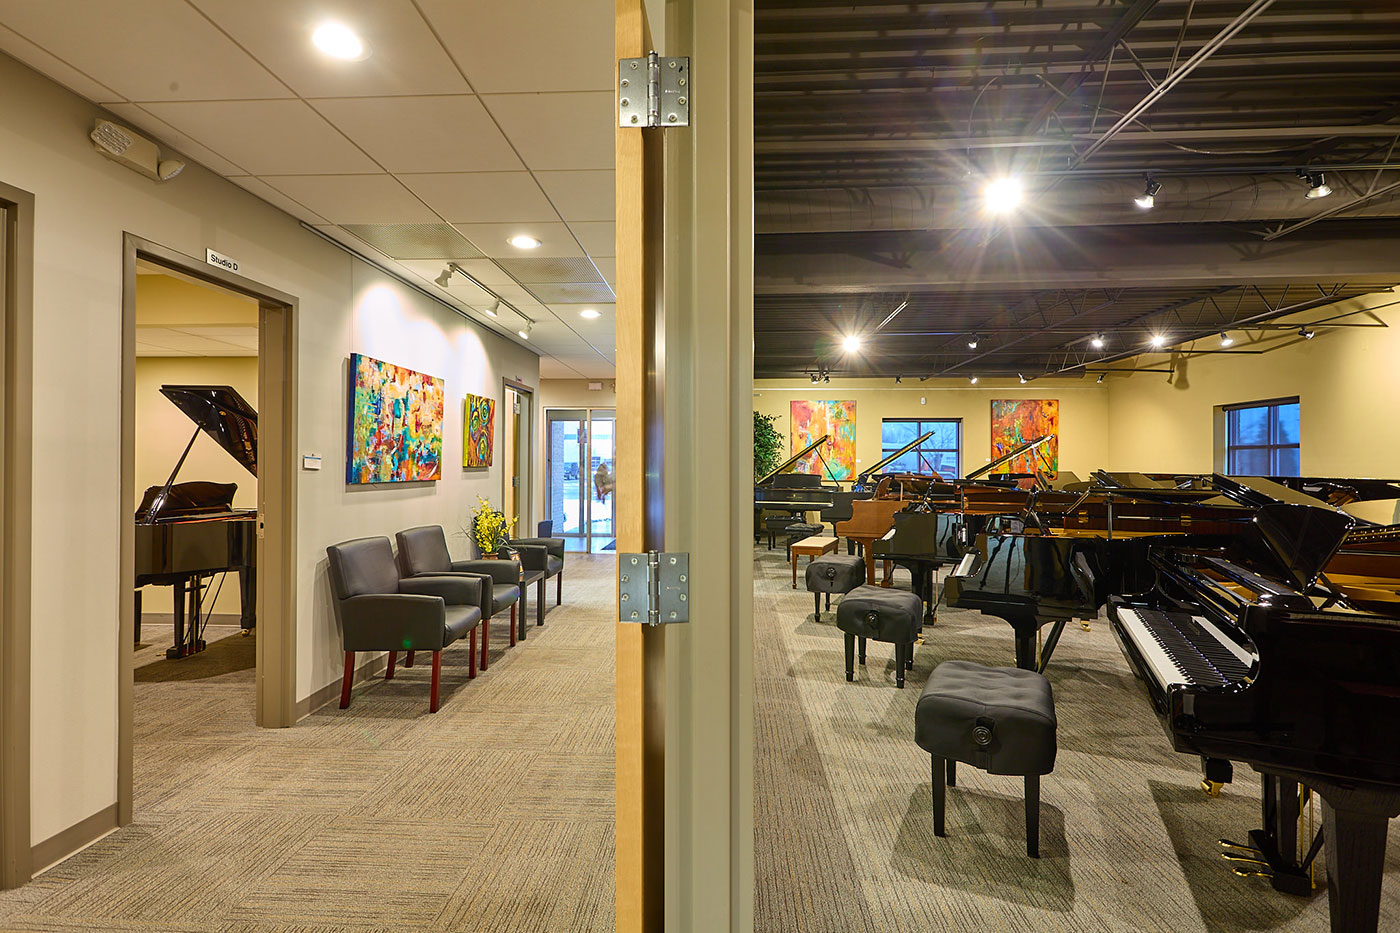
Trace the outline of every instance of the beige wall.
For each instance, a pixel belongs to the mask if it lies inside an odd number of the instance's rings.
[[[1107,393],[1091,379],[1065,379],[1037,381],[1023,387],[1018,380],[982,380],[974,387],[965,379],[912,380],[895,387],[892,379],[836,379],[816,386],[805,380],[754,380],[754,409],[763,414],[777,415],[776,429],[788,440],[784,448],[790,452],[790,403],[794,400],[856,400],[856,473],[881,459],[881,420],[887,418],[962,418],[963,427],[962,473],[969,472],[991,460],[990,400],[1002,398],[1058,399],[1060,403],[1060,468],[1086,477],[1091,470],[1101,468],[1109,457],[1106,435]]]
[[[169,183],[157,184],[95,154],[87,137],[99,109],[5,56],[0,60],[0,180],[35,194],[34,371],[42,383],[35,392],[33,590],[44,613],[32,626],[31,836],[40,843],[116,802],[118,651],[118,600],[130,598],[119,577],[120,532],[133,519],[120,508],[122,235],[125,230],[201,260],[207,247],[240,259],[243,275],[297,297],[298,452],[321,452],[325,469],[297,474],[297,696],[302,699],[337,679],[340,647],[324,574],[326,544],[433,521],[455,529],[477,490],[499,497],[500,471],[464,473],[461,468],[461,394],[468,390],[499,398],[504,375],[537,385],[539,358],[522,346],[477,329],[458,315],[320,240],[289,216],[195,164]],[[347,487],[344,482],[347,357],[354,350],[446,378],[448,405],[442,482],[386,488]],[[73,566],[84,567],[84,586],[72,586]],[[463,553],[465,541],[453,538],[453,550]],[[61,657],[64,677],[52,676]]]

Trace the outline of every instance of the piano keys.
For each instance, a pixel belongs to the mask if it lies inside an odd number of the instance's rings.
[[[196,424],[194,433],[165,485],[147,488],[135,520],[135,635],[140,640],[142,585],[168,585],[174,587],[174,639],[166,658],[181,659],[204,649],[202,636],[204,593],[212,576],[232,571],[238,573],[241,623],[245,636],[255,627],[257,532],[257,511],[232,509],[236,485],[202,482],[174,483],[191,448],[202,432],[210,436],[256,477],[257,412],[230,386],[166,385],[160,391]]]

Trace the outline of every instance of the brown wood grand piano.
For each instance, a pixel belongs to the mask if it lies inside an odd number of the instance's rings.
[[[160,391],[197,425],[195,431],[165,485],[147,488],[135,517],[135,636],[140,642],[142,585],[173,585],[174,641],[166,656],[176,660],[205,649],[202,637],[204,593],[215,575],[232,571],[238,573],[241,608],[241,623],[245,636],[255,627],[255,584],[257,541],[257,511],[232,508],[236,485],[205,482],[174,483],[176,478],[200,432],[208,434],[253,475],[257,475],[257,412],[230,386],[166,385]]]

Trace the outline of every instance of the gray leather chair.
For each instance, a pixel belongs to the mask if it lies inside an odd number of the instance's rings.
[[[515,646],[517,606],[521,597],[521,565],[514,561],[498,559],[453,561],[448,550],[444,531],[440,525],[414,527],[396,533],[400,574],[405,579],[446,574],[475,576],[481,580],[482,592],[479,604],[486,624],[482,625],[481,670],[488,669],[489,641],[489,623],[496,613],[510,608],[510,645]]]
[[[564,539],[559,537],[539,536],[540,537],[510,539],[507,545],[518,550],[521,556],[522,566],[528,570],[543,570],[546,576],[541,582],[539,597],[543,603],[543,582],[552,577],[556,579],[556,605],[562,604],[562,573],[564,565],[565,545]],[[547,523],[552,530],[552,522],[540,522],[541,530]]]
[[[469,677],[476,676],[475,657],[476,631],[482,620],[480,606],[483,583],[477,578],[461,576],[427,576],[406,580],[400,578],[388,537],[359,538],[327,547],[335,613],[341,628],[345,658],[340,708],[349,707],[357,651],[389,651],[385,680],[393,678],[398,650],[407,650],[406,666],[412,666],[416,650],[432,651],[430,713],[438,711],[441,651],[465,635],[469,636]]]

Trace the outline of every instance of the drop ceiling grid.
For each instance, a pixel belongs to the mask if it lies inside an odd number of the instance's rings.
[[[105,32],[72,28],[75,22],[92,26],[78,0],[56,0],[28,18],[37,39],[7,27],[0,31],[0,49],[28,53],[28,63],[114,110],[117,116],[173,145],[271,203],[313,224],[378,221],[376,216],[339,214],[328,191],[338,184],[376,185],[383,216],[399,222],[454,222],[453,211],[443,207],[451,192],[423,195],[403,177],[421,173],[399,170],[399,153],[370,141],[379,126],[345,116],[361,100],[412,96],[475,101],[539,193],[533,215],[547,202],[560,230],[582,254],[590,255],[571,227],[608,224],[599,214],[613,199],[594,189],[611,181],[611,56],[596,55],[583,90],[571,65],[554,62],[555,86],[538,84],[522,94],[518,83],[488,83],[491,94],[479,96],[461,60],[423,5],[406,16],[382,12],[386,4],[352,0],[362,13],[396,19],[394,44],[418,54],[446,56],[462,83],[395,84],[396,94],[384,94],[382,85],[354,86],[351,94],[339,94],[302,61],[300,43],[276,42],[294,30],[266,29],[268,20],[285,19],[290,5],[261,0],[249,4],[230,0],[189,0],[175,5],[189,10],[198,42],[175,30],[169,43],[201,80],[167,83],[161,91],[145,71],[169,76],[169,65],[156,50],[136,61],[113,58],[98,64],[131,80],[113,82],[83,66],[105,44]],[[575,23],[553,23],[561,48],[583,56],[595,44],[578,42],[580,24],[612,30],[610,8],[569,7]],[[538,54],[538,30],[510,27],[500,31],[478,29],[474,35],[490,35],[493,47],[516,62]],[[275,141],[242,149],[240,143],[268,124],[269,114],[284,136],[300,137],[298,146]],[[525,287],[540,307],[601,360],[609,355]],[[162,0],[132,0],[155,18],[169,5]],[[402,42],[415,16],[427,34]],[[241,83],[231,94],[220,76],[237,74]],[[216,72],[204,73],[197,69],[209,61],[224,62]],[[519,50],[500,40],[503,34],[522,37]],[[500,152],[482,163],[500,171]],[[435,13],[447,16],[459,10],[440,4]],[[458,166],[408,164],[404,168],[453,168]],[[297,160],[297,152],[310,149],[310,161]],[[223,128],[230,121],[241,124],[231,134]],[[328,158],[339,174],[323,171]],[[548,172],[548,189],[536,172]],[[567,206],[567,216],[555,205],[555,198]],[[127,3],[121,15],[134,13]]]

